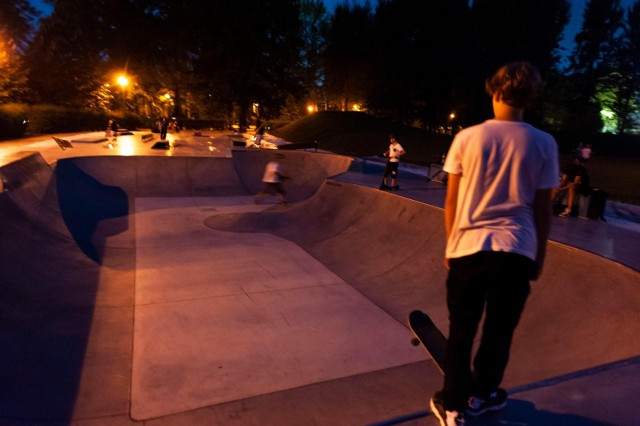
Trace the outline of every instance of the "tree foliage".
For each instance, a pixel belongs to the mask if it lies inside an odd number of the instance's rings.
[[[569,69],[569,76],[572,86],[571,97],[565,101],[572,103],[572,111],[567,124],[570,129],[598,131],[602,126],[600,115],[600,105],[601,101],[608,102],[603,96],[603,92],[607,92],[608,80],[616,74],[616,45],[619,40],[619,34],[621,29],[623,13],[619,0],[589,0],[585,7],[583,23],[581,29],[575,38],[575,47],[571,57]]]
[[[30,4],[28,0],[5,0],[0,3],[0,29],[7,43],[13,43],[20,52],[24,51],[28,44],[33,29],[34,23],[38,16],[37,12]]]
[[[0,1],[0,103],[19,102],[26,100],[28,95],[27,74],[22,55],[27,46],[33,30],[34,22],[38,15],[34,8],[26,0]]]
[[[0,103],[16,102],[25,101],[28,91],[26,72],[16,44],[12,40],[9,36],[5,35],[5,31],[0,28]]]
[[[324,54],[325,72],[325,86],[329,105],[345,111],[350,109],[354,103],[362,103],[364,98],[371,74],[373,47],[371,41],[373,34],[373,17],[370,5],[351,5],[346,1],[336,7],[328,29],[326,50]]]
[[[633,115],[638,109],[640,102],[640,1],[636,1],[626,12],[626,17],[622,24],[622,30],[620,36],[616,38],[614,47],[612,64],[607,68],[607,72],[600,81],[601,88],[595,92],[608,95],[605,100],[601,100],[601,105],[611,110],[615,118],[617,130],[622,133],[632,129],[634,125]]]
[[[374,10],[369,2],[342,1],[330,15],[321,0],[236,0],[232,2],[200,0],[52,0],[53,14],[41,20],[37,33],[31,38],[29,30],[37,15],[26,0],[0,2],[0,27],[11,33],[14,54],[4,61],[0,87],[7,94],[10,80],[14,87],[6,99],[23,99],[26,70],[34,101],[101,110],[123,109],[141,115],[167,114],[197,118],[223,118],[240,125],[282,117],[295,118],[302,115],[307,102],[328,109],[352,110],[357,105],[382,118],[435,129],[473,124],[490,116],[490,103],[483,89],[484,80],[499,66],[513,60],[526,60],[538,66],[547,79],[550,90],[539,107],[533,109],[528,119],[555,129],[600,127],[598,113],[603,104],[617,115],[619,129],[630,129],[632,113],[638,109],[639,36],[640,12],[637,0],[624,17],[619,0],[589,0],[568,69],[558,67],[558,46],[569,16],[569,0],[432,0],[379,0]],[[131,82],[125,88],[113,84],[117,74],[126,72]]]

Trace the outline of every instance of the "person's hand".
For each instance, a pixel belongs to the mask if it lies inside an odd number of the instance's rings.
[[[449,270],[450,268],[449,263],[449,259],[445,257],[443,262],[446,269]]]

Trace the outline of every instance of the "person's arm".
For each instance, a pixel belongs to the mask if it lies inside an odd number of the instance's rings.
[[[459,187],[461,175],[459,174],[449,174],[447,182],[447,190],[444,209],[446,239],[448,240],[452,230],[457,210],[458,196]],[[448,259],[445,257],[445,267],[449,267]]]
[[[538,189],[535,194],[533,205],[534,225],[535,225],[537,240],[536,267],[535,276],[531,277],[532,280],[537,280],[541,275],[546,254],[547,242],[549,236],[551,223],[552,211],[552,204],[551,189]]]

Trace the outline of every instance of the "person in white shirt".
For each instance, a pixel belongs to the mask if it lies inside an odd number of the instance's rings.
[[[264,198],[275,195],[278,199],[280,204],[286,204],[285,196],[285,192],[282,186],[282,181],[289,178],[281,172],[281,166],[279,161],[285,157],[281,154],[278,153],[273,155],[272,159],[266,166],[262,180],[264,187],[262,191],[255,196],[255,203],[257,204]]]
[[[406,152],[399,143],[397,137],[394,135],[390,135],[390,144],[388,150],[382,155],[388,158],[387,164],[385,170],[382,183],[380,189],[398,189],[396,182],[398,173],[399,159]]]
[[[464,414],[475,416],[503,408],[507,402],[507,393],[499,387],[508,361],[513,333],[518,323],[530,290],[530,280],[536,280],[542,271],[550,225],[552,206],[551,190],[557,185],[559,173],[557,146],[554,137],[522,121],[524,112],[542,90],[543,84],[538,71],[528,63],[520,62],[502,66],[486,83],[486,91],[492,97],[494,118],[461,131],[454,138],[443,168],[449,174],[445,206],[445,226],[447,238],[445,264],[449,270],[446,285],[450,324],[445,361],[444,388],[431,399],[431,408],[443,426],[464,424]],[[472,346],[484,311],[485,318],[480,345],[471,367]]]

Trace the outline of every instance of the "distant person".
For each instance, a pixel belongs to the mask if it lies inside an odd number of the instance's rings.
[[[444,386],[431,399],[430,406],[442,426],[462,425],[466,415],[476,416],[503,408],[507,402],[507,393],[500,386],[509,357],[512,338],[530,291],[530,280],[536,280],[542,272],[551,217],[551,191],[559,176],[557,146],[553,137],[522,121],[524,112],[542,90],[543,84],[538,71],[527,62],[506,64],[485,82],[486,91],[492,98],[494,118],[460,131],[455,137],[445,160],[444,169],[448,174],[445,214],[446,243],[445,264],[449,270],[446,284],[450,326],[446,349]],[[472,347],[484,311],[485,317],[480,344],[471,369]]]
[[[579,154],[582,161],[584,163],[588,162],[591,158],[592,154],[592,149],[590,144],[585,144],[580,150]]]
[[[260,146],[260,144],[265,132],[265,126],[260,126],[257,130],[255,136],[255,142],[254,140],[255,145]]]
[[[577,195],[588,195],[591,191],[588,171],[584,165],[581,157],[575,157],[572,164],[562,175],[560,184],[553,192],[553,198],[554,202],[560,202],[559,198],[566,195],[567,201],[567,205],[565,210],[558,215],[561,217],[567,217],[571,215],[573,205]]]
[[[114,121],[113,119],[109,119],[108,122],[105,133],[105,137],[109,139],[110,138],[112,137],[112,125]]]
[[[286,204],[285,192],[281,183],[285,180],[290,178],[282,173],[281,168],[280,160],[284,158],[283,154],[276,153],[266,166],[262,180],[264,186],[262,191],[255,196],[255,203],[258,204],[263,199],[269,196],[277,196],[280,204]]]
[[[380,189],[399,189],[396,183],[398,172],[400,157],[406,153],[395,135],[390,135],[390,144],[388,150],[383,153],[383,156],[388,158],[383,177],[383,181],[381,185]]]
[[[163,117],[160,121],[160,139],[165,141],[167,133],[169,124],[169,119],[168,121],[167,117]]]
[[[113,120],[110,120],[110,125],[112,140],[114,143],[115,141],[116,143],[118,134],[119,126],[116,120],[115,119],[111,119]]]

